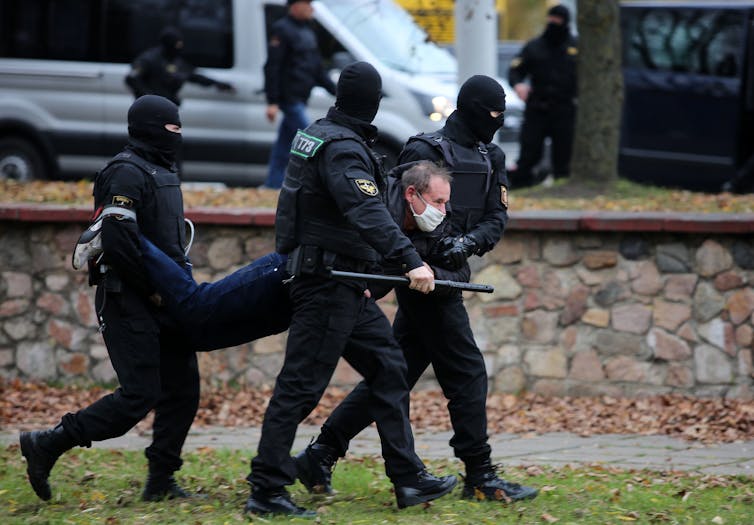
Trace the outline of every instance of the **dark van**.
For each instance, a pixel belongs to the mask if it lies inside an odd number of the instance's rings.
[[[754,152],[754,1],[627,1],[621,2],[621,20],[625,95],[622,120],[619,168],[621,175],[636,180],[697,190],[717,191]]]

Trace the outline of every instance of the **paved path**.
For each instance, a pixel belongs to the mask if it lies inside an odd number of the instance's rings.
[[[509,465],[543,465],[562,466],[567,464],[598,463],[617,467],[658,470],[684,470],[710,474],[741,475],[754,476],[754,441],[706,446],[664,436],[606,435],[583,437],[566,433],[551,433],[531,437],[511,434],[498,434],[490,437],[494,461]],[[194,427],[185,443],[188,450],[203,447],[243,449],[248,450],[250,455],[255,452],[261,428]],[[426,432],[416,431],[416,448],[419,455],[425,459],[453,457],[448,443],[451,432]],[[149,436],[131,432],[122,437],[93,444],[99,448],[143,449],[149,444]],[[380,453],[378,436],[374,428],[370,427],[353,441],[350,452],[359,455]],[[318,427],[301,426],[293,447],[294,452],[303,449],[318,432]],[[17,433],[0,431],[0,444],[17,443]]]

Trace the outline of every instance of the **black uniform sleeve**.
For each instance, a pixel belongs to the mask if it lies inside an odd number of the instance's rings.
[[[120,278],[130,286],[147,297],[152,291],[149,285],[140,247],[138,223],[128,220],[119,220],[112,216],[104,218],[101,235],[104,254],[103,262],[114,269]],[[145,182],[143,173],[136,167],[126,164],[116,164],[99,177],[96,184],[100,186],[96,192],[103,197],[100,202],[104,205],[118,205],[136,212],[138,222],[140,213],[145,197]]]
[[[320,63],[320,67],[317,76],[316,80],[317,84],[327,90],[331,95],[336,96],[336,86],[322,65]]]
[[[516,84],[524,82],[530,73],[530,43],[527,43],[522,49],[511,61],[508,73],[508,81],[511,86],[515,86]]]
[[[281,83],[283,78],[284,62],[289,47],[288,36],[283,27],[275,23],[272,27],[267,50],[267,61],[264,66],[265,82],[265,91],[268,104],[277,104],[280,102],[281,90]]]
[[[125,78],[125,82],[132,92],[135,98],[137,98],[148,93],[148,79],[151,72],[150,64],[145,53],[143,53],[137,57],[132,64],[131,69]]]
[[[319,171],[322,175],[323,181],[344,217],[359,232],[363,239],[385,259],[387,264],[401,264],[407,271],[420,267],[423,263],[412,243],[399,229],[377,191],[378,187],[370,167],[371,161],[361,146],[351,141],[338,141],[327,145],[319,159]]]
[[[505,156],[501,149],[492,143],[487,145],[493,170],[491,183],[486,198],[484,214],[474,227],[468,232],[476,241],[478,245],[477,255],[481,255],[493,249],[502,236],[508,218],[507,211],[507,191],[508,183],[505,166]]]

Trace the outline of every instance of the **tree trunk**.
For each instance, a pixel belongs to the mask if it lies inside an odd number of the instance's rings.
[[[617,179],[617,166],[621,112],[623,97],[623,81],[621,69],[621,45],[618,0],[578,0],[579,56],[578,69],[579,99],[571,173],[572,183],[608,186]]]

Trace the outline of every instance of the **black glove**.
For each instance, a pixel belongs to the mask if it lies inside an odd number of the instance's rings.
[[[233,86],[227,82],[217,81],[215,84],[218,90],[219,90],[223,92],[234,92],[235,90]]]
[[[441,265],[446,269],[454,271],[459,270],[465,263],[468,257],[477,251],[478,247],[475,239],[469,235],[452,238],[446,238],[441,241],[445,247],[444,251],[441,254]]]

